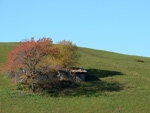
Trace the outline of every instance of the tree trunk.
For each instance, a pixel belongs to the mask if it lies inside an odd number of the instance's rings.
[[[32,91],[35,92],[34,83],[32,82],[31,86],[32,84]]]

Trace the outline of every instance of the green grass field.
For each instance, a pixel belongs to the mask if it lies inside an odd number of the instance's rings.
[[[68,96],[55,97],[43,96],[36,94],[30,93],[26,93],[22,91],[15,90],[14,86],[9,79],[7,79],[4,75],[0,74],[0,113],[149,113],[150,111],[150,58],[134,56],[125,55],[109,52],[84,48],[79,48],[79,52],[81,56],[79,65],[85,68],[88,72],[87,76],[89,77],[87,82],[82,83],[82,89],[81,87],[75,91],[74,91],[72,95]],[[6,53],[15,46],[18,44],[16,43],[0,43],[0,65],[6,61]],[[137,62],[137,60],[143,60],[145,63]]]

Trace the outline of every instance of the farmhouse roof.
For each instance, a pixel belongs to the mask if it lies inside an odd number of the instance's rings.
[[[69,70],[73,73],[86,73],[87,71],[82,68],[75,68],[77,69],[74,68]]]

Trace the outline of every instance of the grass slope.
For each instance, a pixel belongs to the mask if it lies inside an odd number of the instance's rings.
[[[27,94],[14,90],[13,86],[7,78],[0,74],[0,113],[59,113],[116,113],[122,112],[125,113],[149,113],[150,109],[149,107],[150,105],[150,59],[143,57],[131,56],[119,54],[103,51],[84,48],[79,48],[79,52],[81,56],[80,62],[79,66],[83,66],[84,68],[88,70],[88,75],[89,77],[88,82],[82,83],[83,88],[78,90],[73,96],[57,97],[45,97],[35,94]],[[0,43],[0,63],[4,63],[6,59],[6,52],[14,47],[18,43]],[[139,59],[144,61],[144,63],[137,62],[135,61]],[[98,81],[97,78],[100,78],[101,81]]]

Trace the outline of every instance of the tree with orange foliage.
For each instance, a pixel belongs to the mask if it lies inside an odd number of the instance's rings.
[[[33,81],[36,76],[39,76],[39,72],[40,72],[39,68],[43,68],[45,67],[40,67],[41,62],[42,64],[42,59],[44,62],[44,58],[46,55],[50,55],[55,56],[57,52],[57,49],[52,46],[52,42],[53,42],[51,38],[44,38],[46,37],[41,38],[37,41],[36,42],[32,36],[31,40],[26,40],[22,42],[19,43],[19,45],[15,47],[15,48],[8,52],[7,57],[7,61],[3,69],[3,72],[12,73],[19,72],[17,71],[22,72],[23,76],[24,74],[26,78],[32,84],[33,92],[34,90]]]
[[[51,38],[47,38],[43,37],[36,41],[35,42],[34,37],[32,37],[31,40],[25,40],[19,43],[15,48],[8,52],[7,57],[7,61],[3,69],[3,73],[4,72],[11,75],[9,76],[14,76],[15,78],[16,79],[19,75],[19,78],[24,78],[24,80],[28,83],[32,85],[32,89],[34,93],[34,84],[36,81],[38,77],[41,78],[44,76],[53,76],[56,71],[56,74],[58,70],[63,68],[68,68],[74,66],[78,63],[78,58],[77,49],[78,49],[76,45],[72,44],[72,42],[70,41],[66,41],[64,40],[57,43],[59,44],[53,45],[52,42],[53,42]]]

